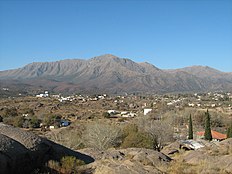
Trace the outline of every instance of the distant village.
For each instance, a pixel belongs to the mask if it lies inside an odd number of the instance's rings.
[[[107,94],[92,95],[82,95],[80,94],[76,95],[64,96],[61,94],[52,94],[48,91],[43,91],[45,92],[37,94],[34,96],[27,96],[37,104],[34,108],[33,113],[35,115],[41,115],[40,112],[44,115],[52,115],[49,121],[41,121],[33,128],[37,127],[44,131],[70,126],[75,120],[80,119],[87,118],[91,119],[95,117],[101,118],[101,117],[121,122],[126,122],[139,116],[154,115],[154,119],[162,119],[162,118],[166,111],[173,112],[177,112],[188,109],[194,109],[198,111],[205,111],[208,109],[218,113],[227,114],[230,120],[232,117],[232,94],[229,92],[224,92],[220,91],[216,92],[186,94],[168,94],[160,95],[156,94],[152,95],[138,95],[128,94],[115,96],[111,96]],[[176,138],[183,139],[187,135],[181,133],[189,127],[186,123],[185,124],[173,127],[175,131],[174,136]],[[219,141],[226,138],[224,133],[219,134],[215,129],[212,133],[214,139]],[[31,121],[30,113],[22,113],[24,120],[24,128],[30,127],[26,120]],[[203,136],[201,129],[195,133],[198,138]],[[69,108],[74,107],[73,111],[70,109],[66,111],[65,109]],[[8,88],[4,88],[1,90],[9,90]],[[40,108],[44,108],[44,110],[40,111]],[[0,108],[3,112],[4,107]],[[57,114],[58,112],[62,111],[61,114]],[[62,105],[64,109],[60,109]],[[42,103],[49,103],[45,105]],[[41,117],[40,120],[45,119]],[[21,98],[27,98],[26,96]]]

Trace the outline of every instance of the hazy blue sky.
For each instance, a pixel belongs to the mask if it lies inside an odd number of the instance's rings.
[[[45,61],[54,61],[69,58],[89,58],[108,53],[113,54],[120,57],[129,58],[137,62],[141,62],[146,61],[160,68],[177,68],[194,65],[206,65],[223,71],[232,72],[232,0],[136,0],[108,0],[96,1],[54,0],[32,0],[28,1],[16,0],[0,0],[0,70],[17,68],[32,62]]]

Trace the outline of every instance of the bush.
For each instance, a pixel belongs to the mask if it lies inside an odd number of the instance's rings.
[[[73,173],[71,172],[75,171],[75,167],[79,165],[80,167],[80,165],[84,165],[85,163],[83,161],[79,160],[78,161],[75,157],[71,156],[64,156],[66,157],[62,157],[61,162],[61,167],[64,173]]]
[[[23,111],[24,114],[29,114],[30,116],[34,115],[34,110],[30,108],[25,108]]]
[[[22,128],[23,127],[24,119],[23,117],[19,116],[15,117],[13,119],[13,126]]]
[[[18,114],[17,109],[13,107],[14,108],[5,108],[4,113],[4,117],[13,117],[18,116]]]
[[[130,133],[127,137],[125,137],[121,146],[123,148],[129,148],[133,147],[140,148],[146,148],[151,149],[153,148],[153,144],[152,140],[148,134],[140,132],[134,132]]]
[[[128,124],[130,125],[126,125],[123,130],[123,137],[124,137],[123,141],[121,145],[122,148],[128,148],[132,147],[143,148],[152,148],[153,146],[153,145],[152,141],[150,137],[147,133],[141,132],[138,131],[138,126],[134,124]]]
[[[53,160],[49,160],[47,164],[48,170],[50,170],[49,174],[50,173],[53,173],[58,172],[56,173],[60,172],[61,167],[59,163],[59,162]],[[51,172],[54,171],[56,172]]]
[[[51,160],[47,163],[47,167],[49,168],[51,173],[66,173],[64,174],[78,173],[78,166],[85,165],[85,162],[76,158],[72,156],[65,156],[61,159],[60,163],[56,161]]]
[[[30,119],[30,123],[29,127],[32,128],[36,128],[40,127],[40,120],[35,116],[34,116]]]

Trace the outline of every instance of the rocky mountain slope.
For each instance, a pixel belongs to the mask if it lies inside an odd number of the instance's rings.
[[[229,90],[232,86],[232,74],[218,71],[209,67],[196,66],[173,70],[162,70],[148,63],[136,63],[129,59],[121,58],[107,54],[101,56],[95,57],[88,60],[74,59],[70,59],[53,62],[44,62],[32,63],[18,69],[3,71],[0,72],[0,87],[5,87],[14,88],[20,87],[28,91],[39,90],[45,90],[45,89],[56,92],[65,92],[70,93],[74,92],[91,93],[108,92],[106,93],[141,92],[187,92],[213,90]]]

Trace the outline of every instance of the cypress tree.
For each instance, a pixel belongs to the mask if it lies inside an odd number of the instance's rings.
[[[208,109],[206,113],[205,114],[205,118],[206,116],[205,121],[205,131],[204,138],[207,140],[211,141],[212,139],[212,137],[210,125],[210,115],[208,111]]]
[[[193,131],[192,118],[190,113],[189,122],[189,132],[188,139],[193,139]]]
[[[229,128],[228,126],[227,133],[227,138],[232,138],[232,121]]]

